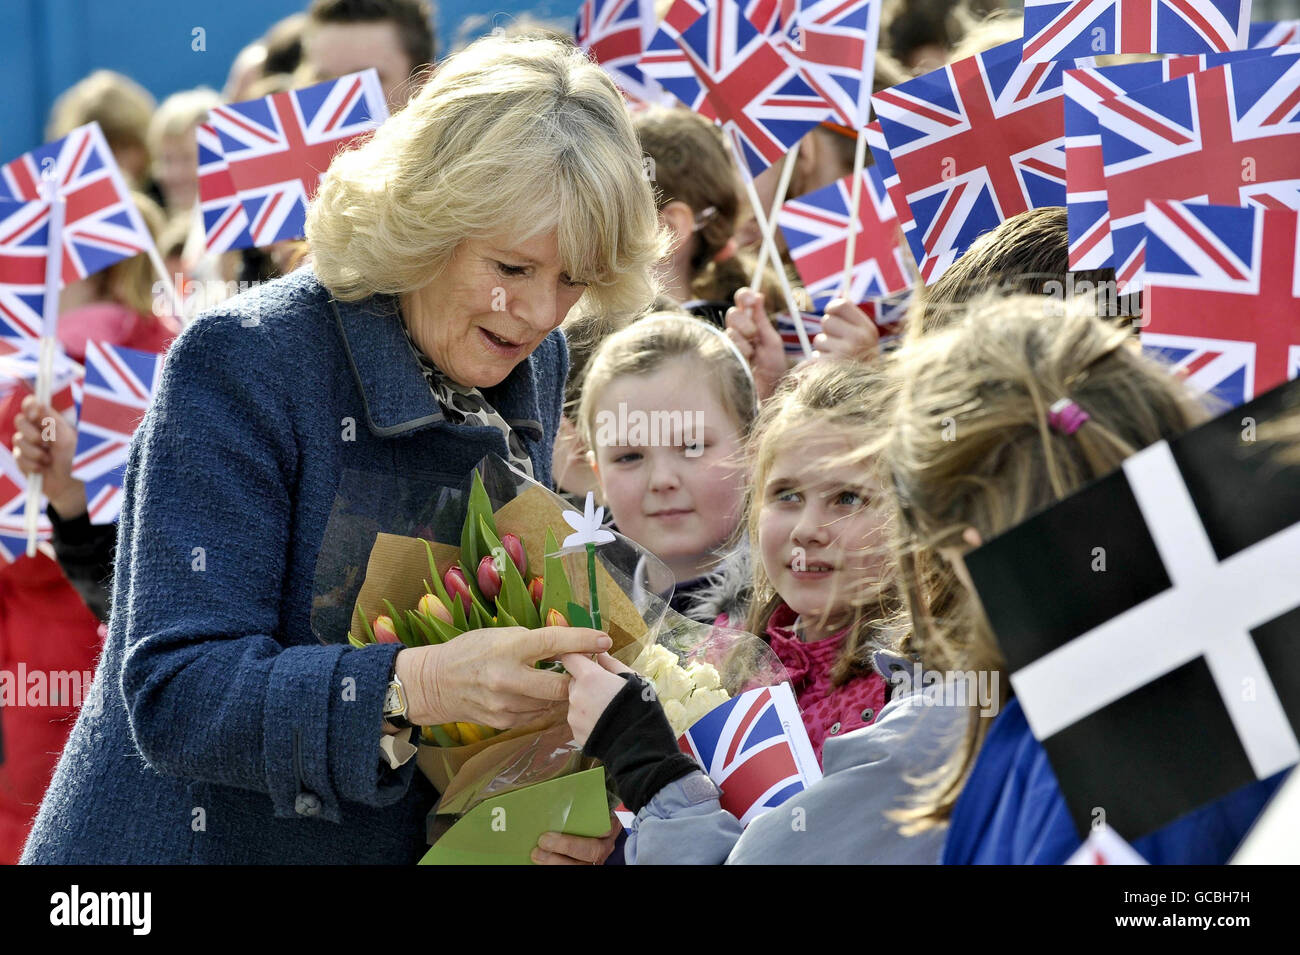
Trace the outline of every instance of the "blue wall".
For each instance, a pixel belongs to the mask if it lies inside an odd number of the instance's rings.
[[[8,160],[40,143],[49,108],[58,95],[98,67],[120,71],[143,85],[160,100],[173,91],[204,85],[220,90],[235,54],[279,18],[306,8],[309,0],[0,0],[0,104],[0,163]],[[478,0],[443,0],[438,6],[439,52],[509,21],[514,11],[529,10],[534,16],[571,23],[579,0]],[[193,51],[193,30],[199,26],[205,31],[206,52]]]

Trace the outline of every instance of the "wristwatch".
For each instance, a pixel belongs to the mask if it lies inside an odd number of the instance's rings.
[[[384,719],[392,725],[402,729],[410,728],[413,724],[406,718],[407,708],[407,700],[403,685],[395,671],[391,678],[385,698],[383,712]]]

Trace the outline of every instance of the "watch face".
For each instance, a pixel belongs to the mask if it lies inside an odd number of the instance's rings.
[[[397,689],[394,685],[390,685],[387,691],[384,707],[385,714],[392,714],[399,713],[403,708],[402,701]]]

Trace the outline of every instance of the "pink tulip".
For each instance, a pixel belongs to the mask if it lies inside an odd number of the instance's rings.
[[[487,599],[495,599],[501,590],[501,575],[492,556],[484,556],[477,569],[477,582],[480,590]]]
[[[373,629],[377,643],[397,643],[399,640],[392,618],[386,615],[381,615],[374,620]]]
[[[548,613],[545,622],[547,627],[566,627],[569,625],[567,620],[563,614],[556,608],[552,608]]]
[[[472,602],[471,593],[468,582],[463,570],[457,566],[452,566],[444,576],[444,585],[451,599],[459,599],[465,612],[469,613]]]
[[[517,536],[511,533],[505,533],[501,539],[501,544],[518,570],[521,576],[526,576],[527,566],[527,556],[521,541]]]
[[[417,608],[420,613],[448,624],[453,624],[453,617],[450,611],[436,595],[427,593],[419,601]]]
[[[534,577],[529,583],[529,591],[530,597],[534,603],[539,609],[543,599],[544,589],[544,580],[540,577]]]

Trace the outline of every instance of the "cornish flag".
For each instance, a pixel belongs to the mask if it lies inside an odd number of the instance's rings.
[[[980,236],[1010,217],[1031,208],[1065,205],[1065,173],[1062,72],[1073,63],[1027,64],[1020,61],[1020,41],[1015,40],[878,93],[872,98],[885,140],[926,256],[950,263]],[[927,282],[938,276],[921,271]]]
[[[82,405],[72,475],[88,482],[95,481],[104,497],[96,511],[92,508],[92,520],[97,523],[108,523],[115,519],[120,508],[120,493],[131,440],[152,400],[164,356],[99,342],[87,342],[85,392]]]
[[[0,168],[0,199],[29,203],[44,198],[41,180],[47,179],[66,202],[62,238],[63,249],[62,282],[66,285],[154,247],[152,237],[142,219],[97,123],[77,128],[63,138],[30,151]],[[31,206],[33,212],[40,212],[48,221],[48,206]]]
[[[1006,660],[1012,685],[1035,737],[1043,743],[1079,833],[1087,833],[1096,808],[1104,809],[1107,823],[1133,841],[1255,780],[1271,777],[1300,759],[1300,499],[1299,472],[1243,433],[1243,420],[1254,430],[1292,414],[1300,404],[1300,384],[1290,383],[1170,442],[1160,442],[1128,458],[1120,469],[968,554],[966,564]]]
[[[1300,252],[1296,211],[1194,204],[1166,200],[1146,203],[1146,278],[1142,340],[1144,347],[1159,353],[1201,391],[1210,392],[1234,406],[1300,375]]]
[[[1140,89],[1099,103],[1098,109],[1116,277],[1122,291],[1140,290],[1145,244],[1144,214],[1146,199],[1166,199],[1293,209],[1300,206],[1300,55],[1257,56]]]
[[[795,265],[816,309],[822,312],[830,300],[839,294],[843,276],[853,183],[851,174],[828,186],[784,203],[778,215],[778,222]],[[855,233],[854,264],[850,294],[852,302],[861,303],[902,291],[909,285],[904,266],[900,230],[878,169],[869,167],[863,170],[858,214],[853,223]]]
[[[706,5],[703,0],[675,0],[641,60],[641,67],[686,105],[721,124],[733,143],[744,170],[755,176],[779,159],[810,130],[828,117],[831,108],[802,78],[793,64],[746,16],[738,0],[720,0]]]
[[[721,805],[744,825],[807,788],[822,777],[789,683],[759,688],[737,695],[698,720],[679,740],[682,751],[696,759],[722,792]]]
[[[1300,52],[1300,47],[1274,48],[1192,56],[1168,57],[1163,60],[1067,71],[1064,77],[1069,267],[1074,270],[1114,267],[1104,159],[1102,151],[1100,115],[1103,103],[1138,90],[1220,65],[1258,56],[1281,55]]]
[[[304,233],[307,201],[314,195],[320,178],[336,154],[355,138],[376,128],[389,114],[376,70],[371,69],[293,91],[281,92],[257,99],[215,107],[209,111],[209,123],[218,137],[213,152],[218,145],[245,211],[253,244],[264,247],[280,240],[300,238]]]
[[[1251,0],[1056,0],[1024,0],[1025,35],[1023,56],[1027,63],[1119,53],[1185,53],[1221,52],[1246,48]]]

